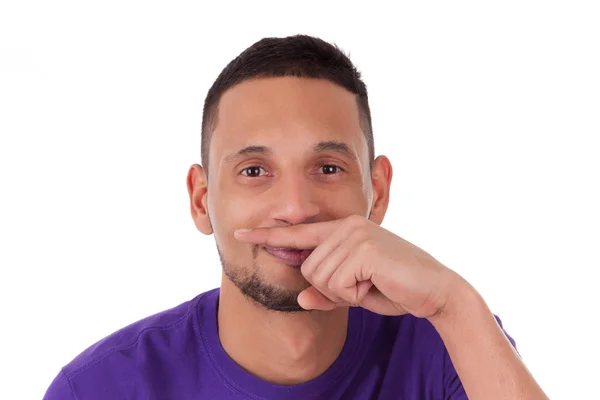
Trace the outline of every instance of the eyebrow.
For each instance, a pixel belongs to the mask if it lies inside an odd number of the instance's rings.
[[[317,144],[313,147],[313,151],[317,152],[321,152],[332,151],[338,152],[350,157],[354,160],[357,160],[357,156],[351,151],[348,145],[342,142],[336,141],[322,141]]]
[[[337,141],[322,141],[313,146],[313,151],[319,153],[330,151],[338,152],[350,157],[354,160],[357,160],[356,155],[352,152],[347,144]],[[266,146],[256,145],[249,145],[229,155],[225,158],[225,162],[229,163],[250,154],[271,155],[274,153],[272,149]]]
[[[273,152],[270,148],[265,146],[260,146],[252,145],[243,148],[236,152],[227,156],[225,159],[225,162],[231,162],[246,155],[252,154],[269,155],[273,154]]]

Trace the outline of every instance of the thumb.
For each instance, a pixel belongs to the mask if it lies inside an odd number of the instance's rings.
[[[301,307],[306,310],[316,310],[329,311],[334,309],[337,305],[322,294],[314,287],[310,285],[310,287],[301,292],[298,297],[298,302]]]

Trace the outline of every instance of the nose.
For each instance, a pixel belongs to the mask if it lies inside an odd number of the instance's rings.
[[[277,182],[275,187],[271,194],[273,196],[271,200],[271,217],[279,222],[288,225],[293,225],[305,222],[310,222],[320,213],[320,208],[315,198],[315,193],[309,182],[307,182],[301,177],[286,177]]]

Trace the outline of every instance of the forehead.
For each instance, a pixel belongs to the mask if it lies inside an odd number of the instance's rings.
[[[278,77],[244,81],[225,92],[219,103],[217,121],[212,139],[210,159],[215,161],[232,151],[248,145],[264,145],[279,150],[298,150],[312,147],[315,143],[326,140],[333,140],[343,142],[353,149],[361,160],[367,158],[367,144],[360,126],[358,107],[355,95],[344,88],[326,80],[289,77]]]

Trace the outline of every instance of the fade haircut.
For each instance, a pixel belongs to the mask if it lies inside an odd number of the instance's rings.
[[[264,38],[250,46],[229,63],[219,75],[209,90],[204,103],[201,138],[201,162],[208,177],[209,153],[212,134],[217,124],[218,109],[220,98],[227,90],[244,81],[257,78],[291,77],[322,79],[327,80],[344,88],[356,95],[360,125],[367,141],[370,169],[374,161],[374,144],[371,118],[366,85],[361,79],[361,75],[347,55],[336,46],[318,38],[305,35],[297,35],[281,38]]]

